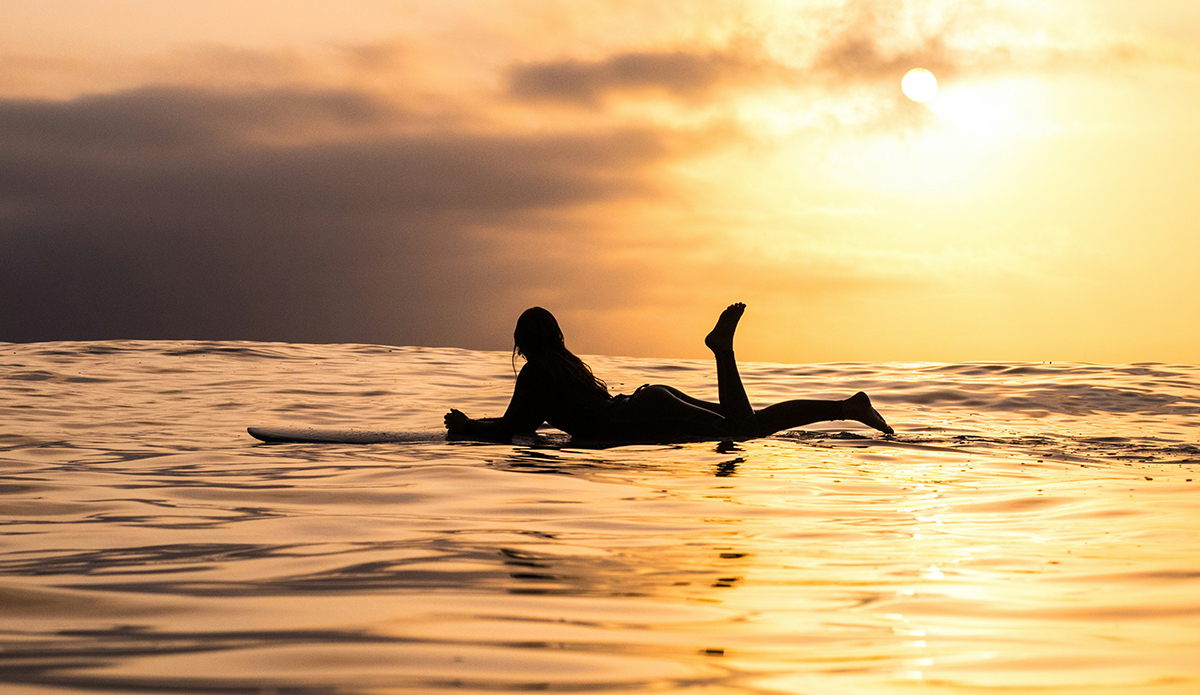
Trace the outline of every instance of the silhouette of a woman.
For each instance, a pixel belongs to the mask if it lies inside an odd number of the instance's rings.
[[[473,419],[453,408],[444,418],[449,438],[508,442],[514,434],[533,433],[544,421],[580,440],[641,442],[760,437],[818,421],[855,420],[890,434],[894,431],[874,409],[863,391],[841,401],[791,400],[753,411],[738,373],[733,350],[734,333],[746,305],[737,302],[725,309],[704,342],[714,353],[717,368],[719,404],[700,400],[667,385],[644,385],[630,395],[610,396],[605,383],[594,375],[588,366],[566,348],[563,335],[553,314],[538,306],[522,312],[514,331],[515,352],[527,361],[518,376],[511,401],[503,417]]]

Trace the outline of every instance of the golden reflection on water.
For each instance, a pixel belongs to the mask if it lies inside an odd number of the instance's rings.
[[[7,374],[23,375],[1,403],[17,431],[0,441],[5,531],[0,573],[0,682],[30,691],[299,692],[508,692],[516,690],[713,693],[1104,692],[1194,693],[1200,685],[1200,542],[1192,441],[1168,433],[1194,426],[1196,415],[1119,372],[1082,371],[1118,414],[1029,416],[1009,406],[1029,393],[1067,383],[1062,408],[1084,407],[1071,384],[1080,374],[986,366],[747,366],[752,393],[774,395],[834,373],[872,391],[901,431],[889,441],[837,427],[745,443],[574,449],[553,438],[510,446],[426,442],[372,446],[256,445],[240,429],[264,417],[329,424],[349,411],[364,428],[418,429],[439,418],[443,389],[482,413],[503,408],[505,388],[470,389],[473,382],[506,376],[506,357],[433,350],[393,353],[350,346],[281,346],[283,357],[208,351],[182,356],[153,344],[104,355],[13,356]],[[676,362],[669,380],[702,392],[708,370]],[[645,366],[613,359],[602,366],[635,384]],[[1164,422],[1151,438],[1137,439],[1153,408]],[[175,370],[168,382],[146,376],[166,362]],[[1000,385],[986,375],[998,371],[1028,383]],[[99,375],[108,382],[69,381],[56,375]],[[942,393],[966,394],[969,406],[946,403]]]

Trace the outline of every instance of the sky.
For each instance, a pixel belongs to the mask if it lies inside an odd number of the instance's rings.
[[[1011,360],[1200,363],[1200,4],[1190,0],[844,0],[635,2],[631,0],[259,1],[7,0],[0,5],[0,341],[183,339],[345,342],[507,349],[518,313],[536,304],[554,311],[576,353],[703,358],[702,338],[722,308],[735,300],[750,305],[738,334],[738,358],[778,362]],[[911,67],[929,68],[938,78],[938,95],[922,105],[903,96],[900,79]]]

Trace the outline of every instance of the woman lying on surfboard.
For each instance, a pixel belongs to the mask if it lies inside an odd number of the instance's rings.
[[[894,431],[875,410],[863,391],[841,401],[791,400],[754,411],[743,387],[734,357],[733,336],[746,305],[737,302],[725,309],[704,342],[715,355],[720,403],[701,401],[667,385],[643,385],[631,395],[609,395],[605,382],[594,376],[589,367],[565,347],[563,335],[553,314],[540,307],[529,308],[519,318],[514,332],[515,352],[527,360],[517,378],[512,399],[503,417],[473,419],[453,408],[444,418],[449,438],[508,442],[514,434],[533,433],[544,421],[580,440],[642,442],[761,437],[810,423],[837,420],[856,420],[889,434]]]

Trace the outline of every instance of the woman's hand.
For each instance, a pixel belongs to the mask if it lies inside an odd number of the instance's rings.
[[[462,433],[470,422],[470,418],[460,411],[456,409],[451,409],[444,417],[444,425],[451,434]]]

